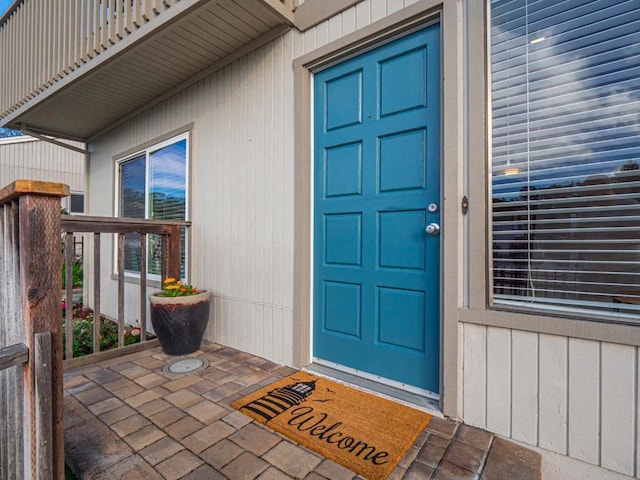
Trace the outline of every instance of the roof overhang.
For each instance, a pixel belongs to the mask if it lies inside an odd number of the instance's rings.
[[[290,27],[291,21],[263,0],[181,0],[172,9],[172,14],[146,29],[141,28],[33,97],[2,120],[2,126],[80,141],[85,141],[103,133],[210,74],[239,57],[280,35]]]

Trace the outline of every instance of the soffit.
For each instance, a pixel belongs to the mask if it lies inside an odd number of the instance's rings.
[[[86,139],[154,100],[237,51],[285,22],[282,18],[261,0],[227,0],[206,2],[173,23],[146,36],[141,41],[117,54],[110,60],[92,67],[91,62],[82,67],[85,73],[72,82],[58,87],[52,85],[53,92],[46,92],[45,99],[33,98],[7,125],[14,128],[24,125],[33,131],[53,134],[57,136],[76,139]]]

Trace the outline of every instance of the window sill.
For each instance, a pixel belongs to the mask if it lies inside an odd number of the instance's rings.
[[[140,285],[140,280],[139,276],[129,275],[125,274],[124,279],[124,283],[127,284]],[[147,288],[151,288],[159,290],[161,289],[161,284],[160,280],[155,280],[147,278],[147,283],[146,281]],[[118,275],[111,273],[111,279],[118,282]]]
[[[625,324],[610,320],[598,318],[598,321],[561,315],[554,315],[550,312],[525,312],[504,307],[493,307],[484,309],[458,308],[458,320],[463,323],[467,323],[555,335],[635,346],[640,346],[640,326]]]

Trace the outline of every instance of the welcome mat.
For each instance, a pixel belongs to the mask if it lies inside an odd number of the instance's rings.
[[[385,480],[431,419],[431,415],[389,400],[304,372],[297,372],[236,401],[231,405],[236,409],[303,445],[371,480]]]

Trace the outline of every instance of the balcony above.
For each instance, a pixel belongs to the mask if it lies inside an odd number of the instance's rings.
[[[293,0],[46,0],[17,0],[0,21],[0,126],[84,141],[155,102],[165,98],[194,81],[207,75],[231,59],[283,33],[293,22]]]

